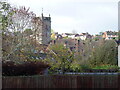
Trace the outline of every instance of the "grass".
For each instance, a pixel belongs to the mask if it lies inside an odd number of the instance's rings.
[[[118,69],[120,68],[116,65],[99,65],[101,66],[96,66],[91,69]]]

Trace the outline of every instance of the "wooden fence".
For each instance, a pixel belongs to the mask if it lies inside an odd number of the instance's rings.
[[[107,75],[109,74],[103,75],[93,74],[95,75],[56,75],[40,76],[14,76],[2,77],[2,88],[120,88],[120,85],[118,85],[120,82],[120,75],[116,74],[115,76],[115,74]]]

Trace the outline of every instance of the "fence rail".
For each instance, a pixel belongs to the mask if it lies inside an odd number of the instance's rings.
[[[118,85],[120,82],[120,75],[116,74],[117,75],[113,74],[108,74],[104,75],[100,74],[102,75],[95,74],[91,75],[92,74],[85,74],[87,75],[83,74],[85,75],[56,75],[40,76],[8,76],[2,77],[2,88],[120,88],[120,85]]]

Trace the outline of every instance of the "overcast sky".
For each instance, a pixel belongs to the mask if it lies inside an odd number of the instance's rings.
[[[97,33],[109,30],[116,31],[118,30],[118,1],[120,0],[7,0],[12,4],[18,6],[23,6],[30,7],[30,11],[34,11],[33,12],[38,15],[36,16],[41,16],[42,10],[43,7],[43,12],[44,16],[49,16],[50,13],[51,17],[51,23],[52,27],[51,28],[55,31],[61,33],[67,33],[76,32],[78,33],[87,32],[91,34],[97,34]]]

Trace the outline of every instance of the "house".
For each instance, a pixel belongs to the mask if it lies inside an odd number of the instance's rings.
[[[88,60],[88,59],[91,55],[91,51],[92,51],[97,47],[102,45],[105,41],[104,39],[101,39],[96,42],[97,41],[92,40],[88,40],[87,42],[83,40],[72,39],[68,38],[69,39],[57,39],[59,40],[55,39],[57,40],[52,40],[51,43],[51,45],[58,44],[62,44],[67,48],[69,48],[69,50],[75,52],[76,57],[78,54],[80,56],[81,54],[81,56],[84,60]]]
[[[63,38],[61,34],[58,34],[57,37],[57,39],[62,39]]]
[[[64,45],[65,47],[71,49],[69,50],[79,52],[80,50],[80,40],[74,39],[68,38],[70,39],[59,39],[53,40],[51,41],[51,45],[58,44],[59,44],[59,43]]]
[[[58,39],[62,39],[63,38],[61,34],[58,34],[58,32],[55,32],[51,34],[51,39],[53,40]]]
[[[75,38],[83,40],[86,40],[87,38],[91,39],[92,37],[93,36],[88,33],[80,33],[82,34],[77,35],[79,34],[75,35]]]
[[[67,37],[69,36],[65,33],[63,33],[61,34],[63,38],[66,37]]]
[[[102,37],[106,40],[117,39],[118,37],[118,32],[113,31],[115,32],[111,31],[107,31],[103,33]]]
[[[69,38],[74,39],[76,34],[70,33],[62,33],[62,36],[63,38],[68,37]]]

